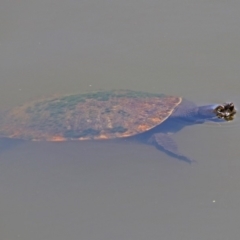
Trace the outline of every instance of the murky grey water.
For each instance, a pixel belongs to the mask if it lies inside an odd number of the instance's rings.
[[[240,215],[240,179],[239,118],[233,122],[218,126],[210,124],[189,127],[178,133],[175,137],[181,151],[197,160],[197,164],[189,165],[172,158],[150,146],[121,142],[28,143],[9,148],[0,154],[0,239],[38,240],[47,239],[55,240],[76,239],[104,240],[111,239],[195,239],[237,239],[240,233],[239,227]],[[232,100],[240,107],[240,67],[240,33],[239,29],[240,19],[239,10],[240,4],[236,1],[102,1],[23,1],[19,2],[5,1],[0,2],[0,109],[10,107],[29,100],[58,93],[71,93],[102,89],[115,89],[120,88],[179,95],[183,96],[198,103],[207,103]]]

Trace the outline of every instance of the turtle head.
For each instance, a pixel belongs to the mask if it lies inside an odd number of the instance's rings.
[[[230,121],[234,119],[234,115],[236,114],[236,110],[234,105],[231,101],[230,103],[226,103],[218,105],[214,105],[202,106],[198,108],[198,113],[201,118],[210,120],[211,121],[216,121],[216,122],[220,120]]]

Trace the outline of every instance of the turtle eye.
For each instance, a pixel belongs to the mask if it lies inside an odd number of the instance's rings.
[[[215,108],[215,111],[219,113],[224,111],[224,106],[223,105],[219,105],[219,106]]]
[[[230,103],[226,103],[224,106],[224,111],[229,113],[229,115],[234,115],[236,112],[234,105],[231,101]]]
[[[233,103],[229,103],[229,109],[232,113],[235,109],[234,108],[234,104]]]

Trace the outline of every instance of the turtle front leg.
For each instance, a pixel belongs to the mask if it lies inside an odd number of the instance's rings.
[[[170,156],[174,157],[180,160],[190,163],[195,162],[195,161],[182,154],[178,151],[178,148],[176,143],[168,134],[160,133],[155,133],[157,134],[153,134],[148,140],[148,144],[149,143],[155,146],[160,150],[163,151]]]

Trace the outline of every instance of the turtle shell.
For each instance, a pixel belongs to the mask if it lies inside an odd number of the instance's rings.
[[[132,91],[121,90],[119,91],[96,92],[92,93],[71,95],[51,98],[25,104],[7,112],[0,120],[0,137],[6,137],[22,139],[55,141],[74,140],[105,139],[121,138],[127,137],[142,133],[155,127],[160,124],[168,118],[174,110],[181,102],[182,98],[178,97]]]

